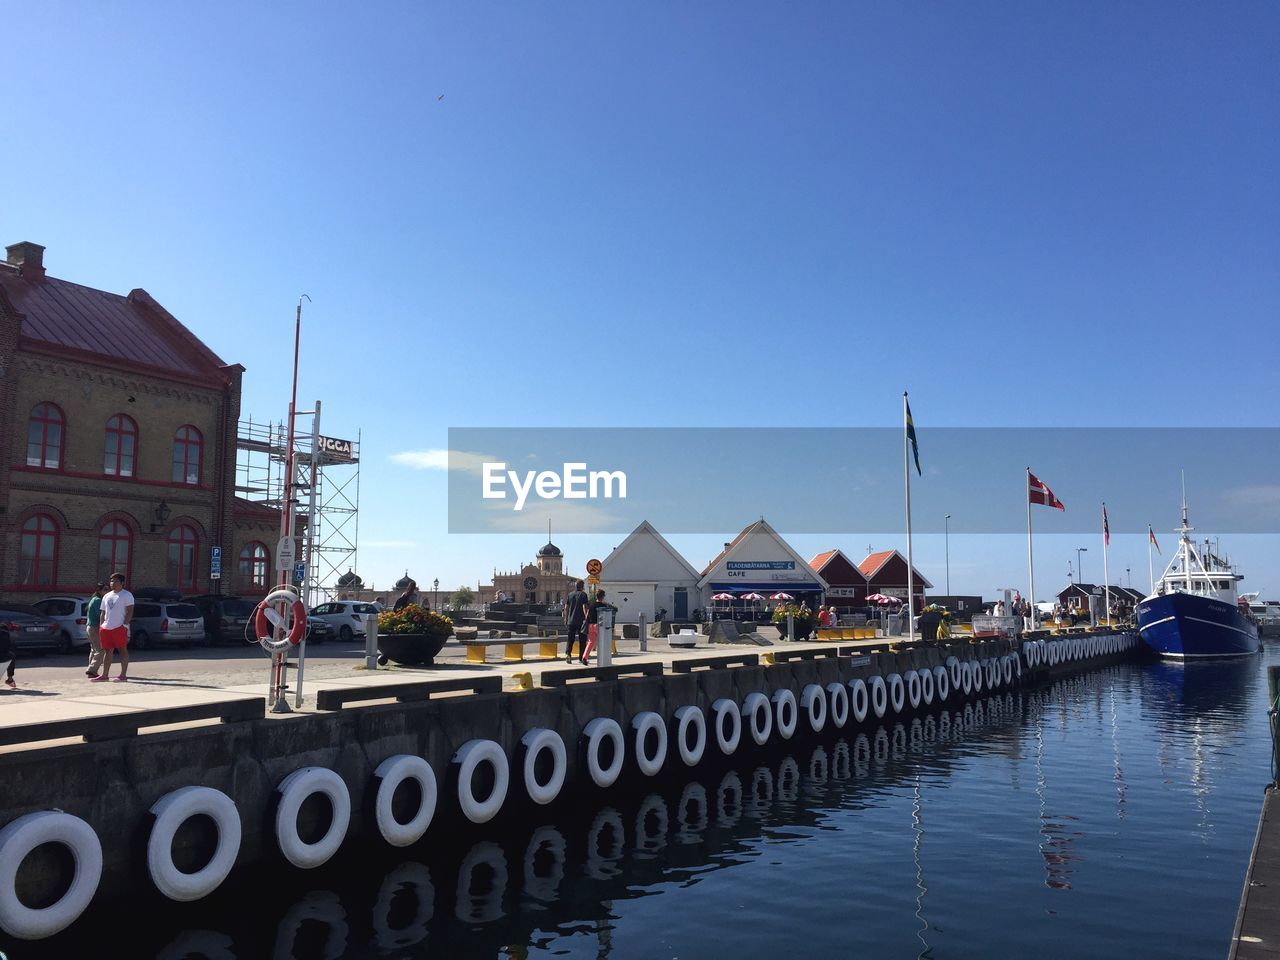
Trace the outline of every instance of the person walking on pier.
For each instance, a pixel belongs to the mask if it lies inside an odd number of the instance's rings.
[[[393,607],[393,612],[398,612],[408,605],[416,604],[418,600],[415,581],[409,580],[406,584],[403,592],[396,600]]]
[[[596,590],[595,599],[589,605],[587,613],[587,641],[579,662],[584,666],[588,665],[588,661],[598,642],[599,634],[599,628],[598,621],[600,608],[605,606],[604,601],[607,593],[602,589]]]
[[[104,655],[100,641],[99,632],[101,620],[101,612],[102,598],[106,590],[106,585],[100,582],[95,587],[93,595],[88,604],[86,616],[87,620],[87,631],[90,648],[88,666],[85,674],[91,678],[98,676],[101,670]]]
[[[134,611],[134,597],[125,587],[125,576],[118,572],[109,577],[111,590],[102,598],[102,619],[99,636],[104,655],[104,659],[101,674],[92,678],[90,682],[100,682],[108,680],[114,652],[118,650],[120,654],[120,674],[114,679],[118,682],[126,682],[129,659],[127,648],[131,621]]]
[[[566,662],[572,663],[575,641],[578,645],[580,653],[585,655],[585,639],[584,632],[588,611],[588,599],[586,594],[584,581],[578,580],[566,599],[562,616],[567,628]]]

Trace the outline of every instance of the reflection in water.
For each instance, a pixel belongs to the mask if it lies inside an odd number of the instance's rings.
[[[330,868],[260,881],[248,876],[220,902],[160,908],[147,917],[156,941],[136,956],[241,960],[267,953],[278,958],[605,956],[769,956],[788,948],[788,923],[805,924],[808,956],[1071,955],[1114,957],[1131,955],[1139,932],[1160,910],[1161,955],[1188,958],[1213,953],[1230,933],[1238,878],[1257,818],[1256,785],[1267,778],[1267,725],[1248,719],[1262,675],[1255,670],[1177,671],[1168,667],[1113,667],[1042,688],[985,697],[913,717],[792,741],[691,770],[675,765],[636,792],[581,793],[564,809],[514,810],[506,827],[433,832],[408,851],[348,851]],[[39,944],[20,955],[55,958],[92,954],[97,943],[87,930]],[[291,881],[300,891],[280,907],[244,911],[242,903],[273,904]],[[924,867],[925,806],[930,808],[928,881]],[[1213,832],[1216,841],[1187,855],[1185,832],[1198,844]],[[984,912],[969,909],[978,887],[988,899]],[[1191,904],[1176,901],[1183,889],[1198,892]],[[1036,847],[1023,841],[1034,818]],[[1244,760],[1222,745],[1244,744]],[[1209,888],[1221,890],[1218,902],[1206,905]],[[1108,823],[1084,836],[1078,826]],[[758,910],[763,889],[773,910]],[[1257,753],[1252,779],[1244,762]],[[1073,923],[1045,926],[1065,914]],[[1078,868],[1087,848],[1089,871]]]

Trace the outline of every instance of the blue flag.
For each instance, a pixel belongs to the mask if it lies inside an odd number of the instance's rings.
[[[907,398],[907,394],[904,392],[905,425],[906,437],[910,442],[918,475],[922,475],[919,459],[917,439],[912,416]]]

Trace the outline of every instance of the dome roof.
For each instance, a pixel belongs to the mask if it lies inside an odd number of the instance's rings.
[[[362,579],[349,568],[347,572],[337,578],[337,585],[344,588],[354,587],[359,589],[363,584]]]
[[[407,570],[404,576],[395,582],[395,589],[402,592],[412,583],[417,583],[414,579],[409,576]]]
[[[558,557],[562,556],[562,551],[549,540],[538,552],[537,557]]]

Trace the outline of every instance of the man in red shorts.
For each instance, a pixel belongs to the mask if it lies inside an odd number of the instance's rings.
[[[102,682],[108,680],[114,652],[118,650],[120,657],[120,674],[114,679],[118,682],[127,682],[129,625],[134,611],[134,597],[125,587],[125,576],[117,572],[112,575],[109,582],[110,590],[102,599],[99,638],[104,657],[101,674],[92,678],[90,682]]]

